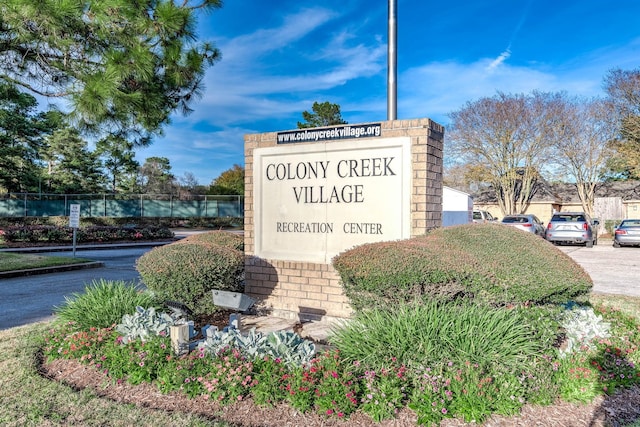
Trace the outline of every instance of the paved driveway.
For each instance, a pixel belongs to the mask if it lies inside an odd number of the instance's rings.
[[[566,253],[582,266],[591,277],[594,283],[593,291],[598,293],[619,294],[640,297],[640,247],[613,248],[611,241],[601,240],[592,248],[587,248],[580,246],[556,246],[561,250]]]
[[[74,293],[82,293],[87,285],[96,280],[122,280],[126,282],[139,283],[140,277],[135,267],[135,261],[151,247],[136,247],[132,248],[86,251],[78,251],[76,256],[104,262],[104,267],[11,278],[0,279],[0,330],[22,325],[38,321],[51,319],[54,307],[63,304],[66,296],[70,296]],[[45,255],[71,256],[71,252],[53,252]]]

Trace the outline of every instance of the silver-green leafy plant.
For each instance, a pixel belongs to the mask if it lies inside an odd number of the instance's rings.
[[[561,355],[567,355],[578,351],[583,348],[592,349],[595,347],[594,341],[598,338],[606,338],[610,337],[610,323],[604,321],[601,315],[596,315],[592,308],[588,307],[579,307],[577,306],[564,311],[561,315],[561,325],[565,332],[566,338],[566,345],[561,351]]]
[[[300,337],[297,333],[290,331],[276,331],[265,335],[252,328],[246,335],[234,328],[226,328],[222,332],[211,328],[207,330],[206,338],[198,344],[199,350],[214,356],[228,348],[235,348],[248,358],[255,359],[267,357],[278,359],[285,364],[296,366],[308,365],[315,354],[315,343]]]
[[[274,359],[279,359],[284,363],[288,365],[294,365],[299,366],[304,365],[308,365],[315,354],[315,344],[308,340],[303,339],[296,333],[292,331],[279,331],[271,333],[266,336],[266,345],[263,351]]]
[[[170,327],[176,323],[175,319],[165,312],[156,311],[154,307],[146,309],[137,305],[135,314],[125,314],[122,318],[121,323],[116,326],[116,330],[122,337],[121,343],[125,344],[138,339],[145,341],[152,337],[160,335],[168,336],[170,331]]]

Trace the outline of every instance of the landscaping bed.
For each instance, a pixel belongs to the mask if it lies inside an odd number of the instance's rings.
[[[238,426],[251,427],[274,427],[293,426],[320,427],[355,427],[376,425],[382,427],[408,427],[418,425],[415,413],[408,409],[401,410],[394,419],[374,423],[370,417],[358,412],[345,421],[327,418],[314,413],[301,413],[284,404],[271,408],[259,407],[250,399],[224,406],[201,397],[189,398],[182,393],[161,394],[153,384],[132,385],[125,382],[116,383],[96,369],[74,360],[56,360],[48,364],[41,365],[41,373],[48,378],[65,383],[78,390],[89,388],[101,397],[125,404],[132,404],[171,412],[179,411],[199,414],[212,420],[223,420]],[[636,386],[612,396],[599,397],[589,404],[581,404],[561,402],[548,406],[525,405],[519,416],[509,417],[493,415],[483,424],[489,426],[538,426],[542,427],[587,426],[591,427],[622,426],[640,419],[640,387]],[[459,419],[445,419],[439,425],[443,427],[470,426],[479,425],[475,423],[466,423]]]
[[[590,295],[591,278],[569,258],[543,240],[508,228],[475,226],[443,231],[397,244],[368,245],[349,251],[334,262],[357,311],[348,322],[331,332],[329,350],[312,354],[310,347],[282,334],[272,340],[249,333],[236,337],[237,331],[209,332],[188,355],[175,355],[169,335],[173,320],[150,297],[189,303],[198,330],[205,324],[225,326],[229,312],[197,307],[211,283],[233,284],[240,276],[236,273],[234,249],[213,254],[234,268],[210,269],[213,276],[202,283],[198,296],[164,294],[181,280],[190,285],[184,291],[191,291],[199,276],[186,267],[180,276],[170,277],[176,270],[164,271],[164,258],[176,258],[159,250],[142,266],[158,286],[156,293],[140,293],[126,286],[104,283],[76,296],[57,312],[60,321],[44,335],[38,366],[44,376],[69,384],[74,389],[90,389],[98,395],[116,401],[164,411],[193,414],[234,426],[404,426],[427,425],[456,426],[612,426],[639,425],[640,408],[638,300],[631,312],[618,310],[618,304],[605,304]],[[168,246],[196,259],[204,249],[217,244],[236,245],[231,237],[212,234],[213,242],[186,242]],[[519,268],[517,262],[526,251],[544,273],[552,268],[555,274],[532,274],[532,270]],[[504,249],[506,241],[519,249],[519,258]],[[477,258],[490,247],[493,258]]]

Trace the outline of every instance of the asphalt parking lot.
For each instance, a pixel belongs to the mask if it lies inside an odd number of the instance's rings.
[[[640,247],[633,247],[613,248],[611,240],[602,239],[592,248],[587,248],[583,246],[561,245],[556,247],[566,253],[582,266],[591,277],[594,283],[593,292],[634,296],[640,297]]]

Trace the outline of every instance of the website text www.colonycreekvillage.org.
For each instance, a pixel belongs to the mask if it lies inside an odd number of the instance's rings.
[[[328,128],[308,130],[307,129],[301,130],[281,132],[277,132],[277,143],[280,144],[315,141],[358,138],[367,137],[379,137],[381,134],[381,123],[358,126],[341,126]]]

